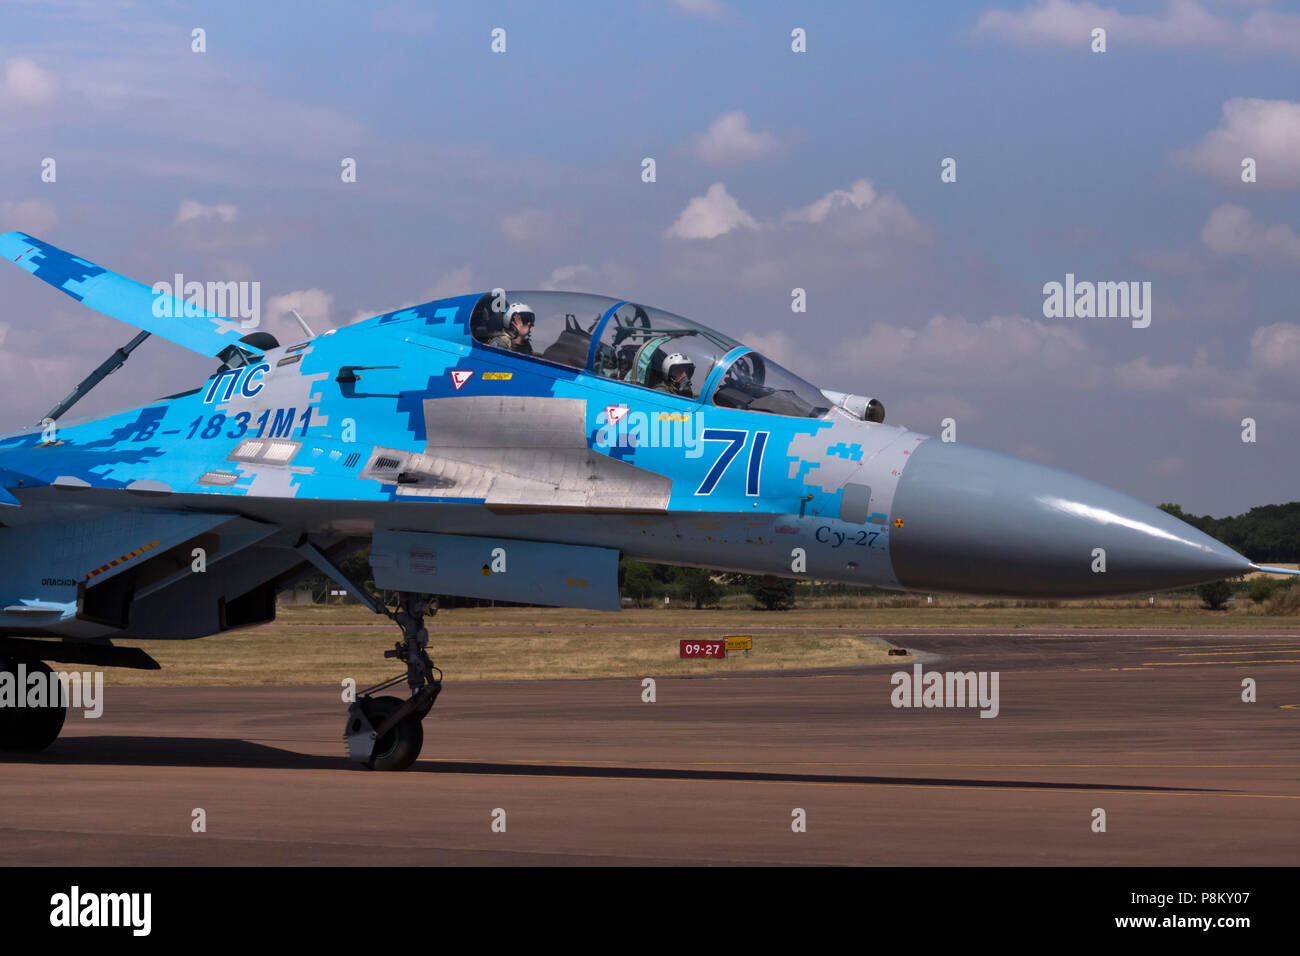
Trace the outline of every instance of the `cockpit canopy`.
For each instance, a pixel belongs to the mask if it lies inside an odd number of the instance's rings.
[[[827,413],[833,403],[820,390],[759,353],[718,332],[662,310],[597,295],[540,291],[495,291],[480,297],[470,317],[470,330],[478,342],[624,382],[723,407],[799,417],[819,417]]]

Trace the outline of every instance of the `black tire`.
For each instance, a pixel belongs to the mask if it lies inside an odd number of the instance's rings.
[[[22,707],[0,708],[0,750],[15,752],[38,752],[46,749],[57,739],[64,725],[66,714],[66,704],[61,698],[56,704],[40,708]],[[53,671],[42,661],[24,661],[27,674],[39,673],[48,681]],[[17,662],[0,661],[0,669],[13,675],[12,680],[17,681]],[[19,694],[25,693],[26,688],[15,688]]]
[[[383,736],[377,740],[368,766],[376,771],[400,771],[409,768],[419,756],[423,745],[423,730],[421,716],[412,713],[402,720]],[[362,709],[373,727],[377,727],[405,702],[393,696],[383,696],[363,702]]]

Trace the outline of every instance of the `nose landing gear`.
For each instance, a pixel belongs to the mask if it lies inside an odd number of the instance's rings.
[[[406,662],[406,673],[362,690],[350,706],[344,735],[350,759],[375,770],[399,771],[409,768],[419,756],[423,742],[422,720],[428,714],[442,688],[442,672],[434,665],[427,652],[429,636],[423,616],[437,614],[436,602],[425,596],[402,593],[396,611],[384,607],[382,611],[399,625],[403,638],[383,656]],[[372,695],[401,683],[405,679],[412,693],[406,701],[388,695],[376,697]]]
[[[398,606],[392,610],[365,588],[350,580],[334,562],[305,537],[295,547],[302,556],[343,587],[369,609],[392,619],[401,630],[401,639],[383,656],[405,662],[406,672],[361,691],[349,707],[344,734],[350,760],[375,770],[399,771],[407,769],[418,759],[423,743],[422,720],[430,711],[442,688],[442,672],[434,665],[427,652],[429,636],[423,617],[437,613],[436,601],[429,596],[398,591]],[[405,701],[393,696],[373,696],[382,691],[400,684],[404,679],[410,688],[411,696]]]

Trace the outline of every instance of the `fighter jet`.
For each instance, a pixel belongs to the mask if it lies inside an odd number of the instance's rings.
[[[274,620],[278,593],[318,570],[399,628],[393,656],[407,672],[361,692],[348,709],[344,734],[351,759],[377,770],[405,769],[420,755],[424,719],[442,689],[425,622],[440,595],[617,611],[619,555],[646,561],[895,589],[1032,597],[1078,597],[1148,592],[1203,583],[1257,569],[1251,561],[1166,513],[1073,474],[886,424],[882,402],[863,395],[821,389],[719,331],[648,305],[590,294],[495,289],[404,308],[290,343],[205,307],[184,289],[138,283],[23,233],[0,235],[0,255],[85,305],[141,330],[34,428],[0,439],[0,668],[48,673],[47,661],[157,668],[137,642],[196,638]],[[68,424],[58,419],[152,334],[214,359],[214,370],[198,387],[122,412]],[[0,709],[0,747],[32,751],[47,747],[62,729],[64,706]],[[373,588],[399,595],[393,608],[341,570],[338,559],[369,543]],[[380,693],[406,681],[407,699]]]

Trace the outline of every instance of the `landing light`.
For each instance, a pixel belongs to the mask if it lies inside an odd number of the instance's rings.
[[[282,464],[290,460],[296,453],[300,446],[298,442],[272,441],[263,456],[264,460],[276,463]]]
[[[241,443],[230,456],[235,459],[249,461],[254,460],[260,456],[264,443],[260,441],[250,440]]]
[[[272,464],[286,464],[293,459],[301,447],[301,442],[272,439],[249,439],[240,443],[230,455],[230,460],[246,462],[262,462]]]

